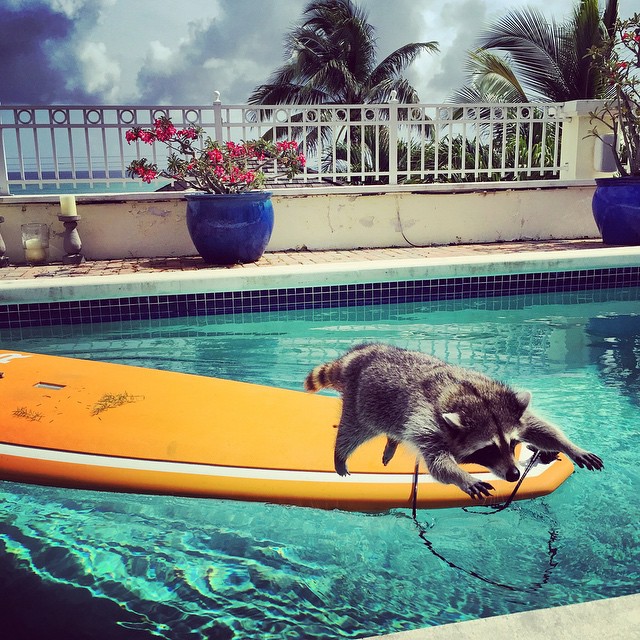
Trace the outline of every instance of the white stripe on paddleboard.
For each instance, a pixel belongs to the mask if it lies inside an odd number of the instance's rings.
[[[29,447],[0,443],[0,455],[69,464],[75,464],[141,471],[199,475],[215,477],[230,477],[244,479],[252,479],[318,482],[344,482],[374,484],[391,484],[412,482],[413,474],[371,473],[354,473],[343,478],[334,472],[303,471],[234,467],[204,464],[148,460],[133,458],[124,458]],[[534,477],[541,474],[549,466],[536,464],[527,476]],[[472,474],[485,481],[499,480],[496,476],[489,472]],[[429,475],[420,474],[420,482],[438,482]]]

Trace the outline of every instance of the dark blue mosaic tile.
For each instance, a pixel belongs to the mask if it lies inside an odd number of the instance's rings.
[[[0,328],[21,328],[30,326],[93,323],[116,321],[162,319],[175,317],[249,313],[359,306],[413,302],[452,301],[470,298],[490,298],[524,294],[544,295],[559,292],[576,292],[600,289],[640,286],[640,267],[592,269],[568,272],[535,273],[392,282],[356,283],[342,285],[261,290],[131,297],[99,300],[0,305]]]

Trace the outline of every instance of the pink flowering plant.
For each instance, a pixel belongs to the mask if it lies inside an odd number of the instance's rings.
[[[617,21],[613,36],[604,40],[602,45],[591,49],[592,66],[601,74],[608,96],[602,108],[590,113],[591,119],[598,123],[591,133],[612,149],[618,173],[622,176],[640,176],[640,14],[636,13],[632,18]],[[614,135],[605,137],[598,131],[599,124]]]
[[[178,181],[193,189],[207,193],[220,194],[232,194],[263,188],[265,182],[264,165],[275,162],[280,174],[292,178],[305,167],[305,157],[299,150],[296,141],[283,141],[273,142],[263,139],[238,143],[230,141],[221,144],[204,135],[204,130],[197,125],[179,129],[174,126],[170,118],[160,117],[154,121],[153,127],[146,129],[135,127],[126,132],[126,139],[129,144],[139,141],[147,144],[164,143],[169,150],[166,169],[159,169],[157,165],[144,158],[132,161],[127,168],[127,176],[149,183],[157,178],[162,177]]]

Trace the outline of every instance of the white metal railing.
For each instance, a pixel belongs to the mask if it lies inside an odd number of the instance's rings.
[[[308,159],[306,169],[296,182],[334,182],[340,184],[396,184],[410,182],[445,182],[530,179],[558,177],[560,169],[560,147],[563,117],[562,105],[551,103],[525,104],[401,104],[392,99],[389,103],[350,105],[224,105],[218,101],[206,106],[0,106],[0,194],[57,188],[66,185],[111,191],[118,187],[141,190],[141,183],[126,178],[126,167],[131,160],[144,156],[162,165],[166,157],[163,145],[127,144],[124,133],[133,126],[149,127],[159,116],[169,116],[177,126],[199,125],[215,140],[247,140],[263,136],[297,140]]]

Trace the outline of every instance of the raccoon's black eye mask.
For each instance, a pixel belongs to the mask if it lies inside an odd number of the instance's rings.
[[[485,466],[491,465],[499,456],[499,450],[497,446],[492,444],[482,448],[465,457],[462,461],[464,463],[473,463]]]
[[[497,445],[491,444],[479,449],[463,459],[462,463],[472,463],[484,466],[491,466],[495,461],[501,457],[500,451]],[[511,451],[513,452],[518,443],[518,440],[512,440],[510,444]]]

